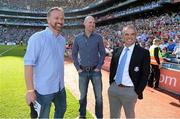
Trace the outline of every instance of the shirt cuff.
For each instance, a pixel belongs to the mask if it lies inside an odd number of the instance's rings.
[[[24,65],[35,65],[35,62],[31,60],[24,60]]]

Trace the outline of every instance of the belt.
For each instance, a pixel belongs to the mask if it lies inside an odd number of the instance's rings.
[[[80,65],[80,69],[82,69],[84,71],[88,72],[93,70],[97,67],[95,66],[84,66]]]
[[[126,86],[122,84],[117,85],[120,87],[131,88],[135,86]]]

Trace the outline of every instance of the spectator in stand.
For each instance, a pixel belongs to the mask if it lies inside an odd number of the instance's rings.
[[[29,40],[28,45],[25,56],[24,55],[25,71],[25,77],[27,90],[26,99],[28,105],[35,102],[36,101],[40,103],[41,107],[39,118],[49,118],[49,116],[51,104],[53,102],[55,106],[55,109],[54,118],[63,118],[66,110],[66,94],[64,84],[64,62],[65,42],[66,44],[65,39],[61,34],[61,30],[64,24],[64,13],[63,9],[58,7],[54,7],[49,10],[47,14],[48,27],[44,30],[40,32],[38,32],[32,35]]]
[[[180,38],[178,41],[177,39],[176,47],[174,49],[173,53],[172,53],[175,57],[176,58],[175,62],[178,63],[180,63]]]
[[[40,12],[45,12],[49,7],[58,6],[63,6],[65,8],[69,10],[70,9],[80,9],[78,8],[87,7],[85,6],[93,4],[98,1],[96,0],[53,0],[53,3],[51,0],[39,1],[28,1],[24,2],[24,0],[1,0],[0,3],[0,8],[10,9],[17,10],[27,10],[29,13],[29,11]],[[16,4],[19,3],[18,5]]]
[[[175,45],[176,46],[172,39],[171,38],[168,42],[167,49],[169,53],[172,53],[174,50]]]
[[[139,45],[143,48],[145,49],[146,45],[145,42],[141,41],[140,43],[139,41]]]
[[[91,16],[87,16],[84,21],[84,23],[85,29],[83,33],[81,33],[75,38],[72,49],[72,56],[74,64],[78,72],[79,76],[79,80],[80,100],[79,99],[80,106],[79,110],[80,114],[80,118],[86,118],[86,112],[87,98],[87,94],[89,81],[91,81],[94,89],[96,103],[95,104],[95,114],[97,118],[103,118],[103,109],[102,90],[102,79],[101,68],[104,62],[105,55],[105,50],[103,42],[103,39],[99,34],[95,33],[95,21],[93,17]],[[78,60],[78,56],[79,54],[79,58]]]
[[[180,38],[180,31],[176,34],[175,38],[175,42],[179,42]]]
[[[169,37],[167,33],[166,35],[165,33],[161,35],[158,35],[162,38],[160,39],[164,41],[164,44],[168,44]]]
[[[112,50],[110,46],[110,43],[106,40],[104,40],[104,44],[105,48],[106,56],[112,56]]]
[[[166,41],[162,40],[161,40],[159,44],[161,44],[159,46],[161,50],[166,47],[167,49],[168,44],[164,42]]]
[[[172,61],[171,60],[171,56],[167,50],[167,47],[164,47],[162,50],[162,55],[163,61],[168,62]]]

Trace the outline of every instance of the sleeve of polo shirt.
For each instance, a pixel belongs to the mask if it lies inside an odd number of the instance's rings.
[[[24,58],[24,65],[36,65],[37,61],[40,51],[40,41],[39,43],[40,39],[39,35],[35,34],[31,36],[28,42],[28,44],[26,52]]]
[[[74,64],[77,70],[81,69],[80,68],[78,60],[78,53],[79,49],[77,41],[77,37],[76,37],[73,44],[72,49],[72,56]]]
[[[103,39],[100,35],[99,42],[99,46],[98,44],[99,48],[99,52],[100,56],[99,61],[97,67],[98,69],[102,69],[101,68],[104,63],[105,55],[106,57],[105,49],[103,41]]]

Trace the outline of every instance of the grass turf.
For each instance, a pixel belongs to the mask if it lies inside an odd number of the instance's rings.
[[[25,98],[25,94],[26,90],[25,86],[24,73],[23,56],[25,52],[25,47],[23,46],[16,46],[18,47],[12,46],[0,46],[0,54],[10,48],[15,47],[15,48],[11,50],[0,56],[0,118],[29,118],[29,108],[26,103]],[[66,90],[67,96],[67,110],[65,114],[65,118],[75,118],[77,117],[79,112],[78,111],[79,106],[78,101],[70,92],[67,88]],[[50,117],[53,118],[54,106],[52,104]],[[87,116],[89,118],[93,118],[92,116],[88,111]]]

